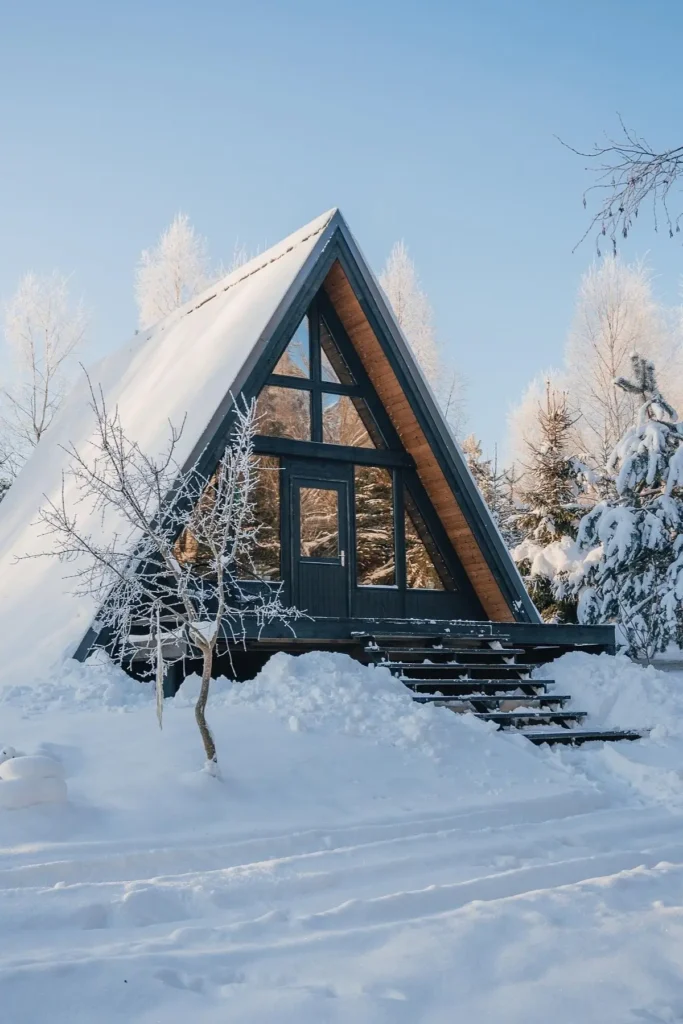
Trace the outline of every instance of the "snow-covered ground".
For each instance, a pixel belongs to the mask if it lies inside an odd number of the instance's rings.
[[[683,676],[635,667],[624,659],[571,654],[553,667],[560,691],[576,694],[576,705],[592,712],[588,725],[648,726],[651,736],[636,743],[550,751],[443,709],[416,706],[384,669],[363,669],[341,655],[312,653],[295,659],[278,654],[254,682],[240,686],[217,682],[208,708],[224,775],[220,782],[201,771],[202,755],[192,711],[194,679],[165,707],[163,732],[158,731],[152,694],[108,664],[70,665],[41,683],[0,685],[0,746],[61,762],[69,799],[0,812],[0,1020],[5,1024],[188,1024],[310,1024],[453,1024],[543,1024],[683,1022]],[[0,764],[0,789],[13,774]]]

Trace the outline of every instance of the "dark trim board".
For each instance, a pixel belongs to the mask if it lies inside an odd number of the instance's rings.
[[[259,631],[254,620],[253,630],[247,621],[247,640],[266,644],[272,641],[286,641],[293,646],[309,646],[319,641],[358,643],[359,636],[381,635],[412,636],[440,636],[456,638],[480,638],[493,641],[498,640],[520,646],[531,646],[547,650],[552,658],[565,649],[582,649],[612,653],[616,650],[615,627],[611,625],[588,626],[571,624],[523,623],[499,623],[488,621],[468,621],[453,619],[357,618],[342,619],[323,618],[300,619],[294,626],[295,634],[281,624],[272,624]]]

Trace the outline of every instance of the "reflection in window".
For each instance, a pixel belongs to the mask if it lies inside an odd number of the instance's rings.
[[[404,489],[405,506],[406,585],[410,588],[418,589],[445,590],[444,579],[450,583],[448,589],[453,589],[447,571],[423,519],[417,510],[408,491]]]
[[[336,488],[322,488],[300,487],[299,493],[300,509],[300,556],[308,558],[339,558],[339,514],[338,503],[339,493]]]
[[[308,317],[304,317],[292,339],[274,369],[275,374],[305,378],[310,378],[309,335]]]
[[[242,551],[237,557],[237,573],[240,579],[274,580],[280,578],[280,493],[279,460],[273,457],[257,456],[254,460],[254,485],[251,496],[253,519],[250,525],[257,528],[256,540],[249,550]],[[174,554],[180,563],[193,565],[198,573],[215,576],[215,562],[209,537],[200,532],[200,540],[193,532],[192,526],[187,526],[174,544]],[[216,474],[214,474],[200,497],[200,507],[210,507],[215,499]]]
[[[324,321],[320,320],[321,374],[323,381],[339,384],[354,384],[355,382]]]
[[[254,524],[257,528],[256,540],[249,557],[244,559],[240,566],[240,576],[244,579],[254,579],[275,580],[280,578],[280,467],[278,457],[257,456],[256,482],[252,495],[254,514]]]
[[[354,467],[355,485],[356,569],[357,583],[361,586],[391,586],[396,585],[392,472],[379,467],[358,465]]]
[[[322,440],[327,443],[366,448],[372,448],[376,447],[358,410],[363,412],[366,424],[371,422],[369,411],[362,400],[340,395],[322,393],[322,417],[323,431]]]
[[[288,438],[299,440],[311,440],[310,392],[301,390],[269,385],[263,388],[258,398],[256,409],[256,430],[260,435]]]

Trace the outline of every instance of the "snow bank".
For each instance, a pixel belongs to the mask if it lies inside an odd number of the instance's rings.
[[[277,716],[294,732],[310,730],[370,738],[375,742],[405,749],[419,749],[428,756],[436,758],[451,750],[458,737],[469,740],[474,733],[484,744],[491,733],[490,726],[471,716],[456,716],[448,709],[416,704],[405,686],[384,667],[363,666],[346,655],[323,652],[311,652],[295,657],[282,653],[275,654],[254,680],[233,685],[223,678],[214,685],[211,699],[228,705],[247,706]],[[179,704],[195,701],[199,688],[199,678],[194,676],[185,681],[176,699]]]
[[[680,676],[637,664],[624,655],[594,655],[573,651],[552,663],[550,674],[556,680],[558,692],[572,695],[572,708],[589,712],[590,727],[656,730],[655,737],[683,737],[683,687]],[[548,675],[548,667],[534,671],[537,676]]]
[[[83,710],[89,708],[108,708],[126,710],[151,703],[154,699],[153,687],[132,678],[108,658],[104,652],[98,650],[84,664],[68,659],[40,678],[24,683],[10,679],[0,682],[0,704],[20,708],[25,715],[37,715],[56,708],[64,710]]]

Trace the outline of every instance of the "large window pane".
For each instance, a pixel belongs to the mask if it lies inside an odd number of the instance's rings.
[[[406,583],[409,588],[437,590],[445,590],[444,580],[449,578],[440,556],[423,519],[419,514],[407,490],[404,492],[405,502],[405,538],[406,560]],[[437,567],[438,562],[441,572]]]
[[[242,579],[256,579],[271,580],[280,578],[280,487],[279,460],[273,457],[255,456],[254,461],[254,484],[251,496],[253,511],[252,524],[257,530],[254,544],[237,555],[236,573]],[[173,552],[180,563],[193,565],[198,573],[214,576],[216,568],[209,538],[203,533],[197,538],[191,527],[186,527],[175,543]],[[200,498],[200,506],[211,505],[215,500],[216,475],[214,474]]]
[[[355,482],[356,572],[358,586],[396,585],[392,473],[386,469],[370,466],[356,466],[354,470]]]
[[[270,385],[263,388],[258,398],[256,412],[257,423],[256,428],[258,434],[301,440],[311,440],[310,392],[301,390]]]
[[[278,458],[259,455],[256,460],[256,481],[252,497],[254,509],[254,522],[258,529],[254,546],[250,558],[245,559],[240,567],[242,579],[253,579],[275,580],[280,578],[280,467]]]
[[[322,488],[300,487],[300,553],[301,557],[320,558],[339,558],[339,516],[338,501],[339,493],[336,488]]]
[[[344,396],[322,393],[323,442],[356,447],[369,448],[376,447],[357,409],[362,409],[367,421],[370,422],[370,415],[362,400]]]
[[[295,334],[274,369],[274,373],[282,375],[304,378],[310,378],[309,333],[308,318],[304,317]]]

